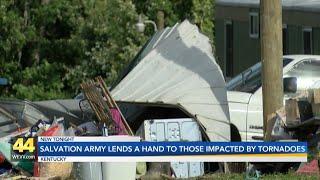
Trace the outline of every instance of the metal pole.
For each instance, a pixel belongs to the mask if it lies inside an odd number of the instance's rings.
[[[260,0],[261,28],[261,47],[262,69],[262,81],[263,103],[263,123],[264,137],[266,141],[270,140],[271,132],[267,132],[267,128],[272,119],[272,114],[278,109],[283,106],[283,72],[282,68],[283,64],[282,57],[282,9],[281,0]]]
[[[146,23],[152,24],[154,28],[154,32],[157,32],[158,28],[157,30],[157,26],[155,22],[150,20],[145,20],[144,23],[148,24]]]

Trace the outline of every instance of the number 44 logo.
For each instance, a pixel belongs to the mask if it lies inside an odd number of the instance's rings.
[[[19,153],[23,153],[25,151],[30,151],[28,152],[33,153],[35,151],[34,138],[27,138],[27,139],[24,143],[24,138],[18,138],[14,144],[12,148],[14,151],[18,151]]]

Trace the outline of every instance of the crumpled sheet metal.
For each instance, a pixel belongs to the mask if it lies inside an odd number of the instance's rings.
[[[165,29],[162,34],[153,46],[153,49],[147,54],[143,58],[112,90],[111,93],[116,101],[127,102],[164,104],[177,105],[194,117],[202,126],[211,141],[230,141],[230,130],[229,111],[225,83],[221,69],[214,59],[210,43],[208,38],[199,32],[198,28],[187,21],[177,24],[174,27]]]

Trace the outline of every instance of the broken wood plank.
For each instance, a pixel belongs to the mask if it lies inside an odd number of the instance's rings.
[[[93,81],[89,81],[85,83],[83,83],[80,85],[82,89],[84,94],[88,101],[92,109],[95,113],[99,121],[107,124],[107,126],[111,126],[112,122],[112,118],[109,107],[108,106],[106,102],[104,101],[102,96],[100,92],[98,91],[96,86],[94,82]]]
[[[122,122],[124,125],[126,129],[125,130],[128,135],[133,135],[133,133],[130,126],[129,125],[126,120],[117,104],[111,95],[111,94],[108,89],[102,77],[100,76],[98,77],[96,77],[96,81],[99,83],[100,87],[101,88],[103,92],[105,97],[106,97],[107,101],[109,101],[111,105],[111,107],[116,108],[120,114],[122,121]]]
[[[88,101],[90,106],[96,115],[99,121],[106,124],[108,128],[108,129],[112,131],[110,132],[117,131],[117,128],[121,129],[124,133],[129,135],[133,135],[133,133],[130,127],[126,121],[124,117],[116,103],[113,99],[102,77],[98,77],[97,76],[96,81],[90,80],[87,82],[85,82],[80,85],[82,89],[84,95]],[[115,120],[113,118],[110,108],[115,109],[118,111],[121,117],[121,122],[123,125],[123,127],[117,127],[118,124],[115,124]]]

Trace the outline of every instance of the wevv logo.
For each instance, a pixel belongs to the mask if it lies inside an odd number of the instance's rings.
[[[33,160],[35,159],[36,145],[35,147],[36,142],[35,138],[28,138],[22,137],[18,137],[13,139],[12,140],[13,143],[11,157],[12,161],[19,160]]]

